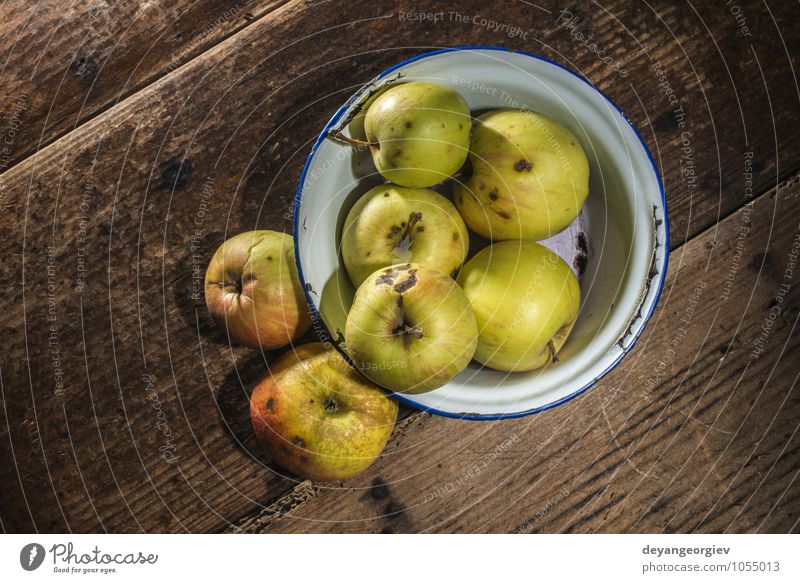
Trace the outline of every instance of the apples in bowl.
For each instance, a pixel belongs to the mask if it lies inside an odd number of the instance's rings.
[[[398,126],[385,138],[363,130],[370,106],[397,87],[414,82],[437,83],[459,93],[479,125],[472,131],[468,164],[431,187],[455,206],[470,230],[470,252],[465,264],[446,274],[466,296],[479,297],[485,313],[475,315],[479,338],[483,339],[505,306],[513,311],[504,324],[517,326],[515,335],[536,354],[493,359],[490,342],[476,342],[476,357],[462,370],[429,392],[404,391],[403,372],[408,387],[418,382],[410,368],[394,370],[390,387],[399,399],[436,413],[471,419],[492,419],[525,415],[562,403],[589,387],[629,352],[655,307],[666,270],[668,235],[665,204],[659,176],[643,141],[621,112],[588,82],[560,66],[535,56],[493,48],[462,48],[426,54],[389,69],[354,95],[324,128],[306,164],[296,198],[294,228],[298,272],[314,317],[314,329],[322,336],[339,340],[336,345],[352,363],[352,345],[368,345],[361,326],[353,326],[352,308],[363,311],[361,286],[381,275],[351,277],[349,262],[367,252],[347,242],[355,219],[347,217],[366,195],[393,179],[396,187],[420,188],[420,184],[398,185],[400,173],[387,177],[387,152],[409,139]],[[530,302],[515,302],[527,289],[525,281],[535,280],[537,265],[558,276],[568,300],[534,321],[544,332],[535,335],[527,314]],[[508,240],[509,279],[520,279],[519,290],[494,292],[484,279],[497,276],[489,263],[481,265],[480,257],[488,243],[500,244]],[[546,191],[565,187],[571,194],[563,208],[546,207],[546,212],[512,196],[522,188]],[[532,160],[494,145],[492,132],[502,132],[521,152],[552,149],[549,159]],[[418,343],[419,325],[412,322],[407,329],[395,324],[401,342]],[[429,310],[430,325],[443,328],[454,319],[446,310]],[[530,130],[512,139],[518,123],[536,128],[545,139],[530,144]],[[396,235],[405,236],[413,215],[398,214]],[[368,368],[392,367],[392,357],[368,360]],[[455,155],[461,135],[455,131],[445,141]],[[569,277],[580,278],[580,293],[576,296]],[[565,163],[571,166],[566,180],[558,171]],[[450,358],[463,358],[463,342]],[[525,118],[505,116],[506,110],[523,113]],[[374,374],[370,378],[383,386],[389,385]],[[399,257],[396,266],[414,261]],[[549,362],[541,365],[542,355],[550,355]],[[373,343],[386,340],[373,334]]]

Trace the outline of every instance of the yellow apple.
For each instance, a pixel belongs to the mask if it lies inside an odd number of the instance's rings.
[[[471,125],[470,113],[466,102],[458,92],[444,85],[425,82],[410,82],[396,85],[384,91],[369,105],[364,120],[364,128],[376,168],[384,178],[398,185],[417,188],[431,186],[443,181],[458,171],[465,161],[468,153]]]
[[[345,336],[347,350],[356,367],[366,376],[381,386],[397,392],[420,393],[432,390],[446,384],[467,366],[475,351],[478,331],[474,315],[466,296],[451,277],[438,271],[416,264],[400,264],[375,271],[358,289],[346,321]]]
[[[459,267],[466,257],[469,246],[468,232],[463,220],[451,202],[433,190],[408,188],[387,184],[375,187],[363,195],[351,209],[345,222],[342,239],[342,256],[350,279],[356,287],[377,269],[404,262],[413,262],[449,274]]]
[[[529,371],[557,361],[557,356],[573,327],[578,315],[581,294],[579,284],[571,269],[558,255],[541,245],[530,241],[515,240],[496,243],[480,251],[462,267],[458,280],[473,308],[477,321],[479,333],[475,359],[486,366],[503,371]]]
[[[456,205],[470,229],[490,240],[526,239],[543,240],[566,228],[579,214],[589,190],[589,167],[587,158],[579,141],[571,131],[549,117],[530,111],[503,109],[489,112],[479,117],[471,140],[470,156],[473,172],[466,182],[454,184],[454,197]]]

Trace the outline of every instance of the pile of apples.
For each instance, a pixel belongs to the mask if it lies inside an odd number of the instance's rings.
[[[205,298],[209,312],[231,342],[260,350],[275,350],[292,344],[291,349],[279,358],[255,387],[250,397],[250,416],[257,439],[276,462],[299,477],[322,481],[344,479],[361,473],[378,457],[390,437],[398,412],[398,405],[380,389],[350,366],[334,349],[320,343],[293,345],[310,327],[311,319],[294,260],[294,241],[290,235],[266,230],[259,230],[239,234],[227,240],[217,249],[208,266],[205,279]]]
[[[369,103],[363,120],[366,141],[338,135],[339,139],[370,148],[376,168],[388,182],[371,189],[356,202],[346,219],[340,248],[346,270],[357,291],[347,319],[345,333],[348,354],[358,369],[380,386],[401,393],[424,393],[448,383],[474,359],[481,365],[502,371],[529,371],[555,362],[576,320],[580,304],[580,286],[570,267],[556,253],[533,241],[551,237],[571,224],[578,216],[589,190],[589,162],[576,136],[566,128],[542,114],[525,110],[504,109],[489,111],[473,120],[464,97],[449,87],[427,82],[410,82],[390,87]],[[468,260],[471,231],[490,243]],[[439,184],[446,194],[451,185],[452,199],[430,188]]]
[[[319,343],[294,346],[273,365],[251,394],[250,411],[255,434],[277,463],[301,477],[322,481],[344,479],[361,473],[375,460],[388,442],[397,414],[397,405],[381,388],[410,394],[429,391],[448,383],[474,359],[481,365],[503,371],[527,371],[554,364],[578,316],[581,291],[574,273],[558,255],[538,243],[566,228],[578,215],[588,193],[589,168],[586,156],[574,133],[544,115],[527,110],[497,109],[473,119],[464,98],[452,88],[428,82],[409,82],[390,86],[368,101],[362,116],[365,141],[337,133],[334,138],[370,149],[376,169],[387,182],[369,190],[355,204],[346,218],[340,246],[345,268],[357,291],[345,325],[346,348],[352,367],[334,349]],[[205,288],[208,310],[232,341],[261,350],[284,347],[301,337],[310,327],[310,316],[294,261],[293,237],[270,231],[253,231],[230,238],[216,251],[207,270]],[[470,258],[470,231],[475,234],[473,250],[483,239],[485,246]]]

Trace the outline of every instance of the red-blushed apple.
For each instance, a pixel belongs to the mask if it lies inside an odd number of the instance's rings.
[[[283,355],[253,390],[250,406],[251,420],[258,440],[278,464],[300,477],[320,481],[343,480],[361,473],[374,462],[384,448],[392,432],[398,409],[397,403],[348,364],[340,354],[320,343],[301,345]]]
[[[430,391],[447,383],[466,367],[475,352],[478,330],[474,314],[465,294],[451,277],[438,271],[416,264],[399,264],[375,271],[358,289],[346,321],[345,336],[347,351],[357,368],[366,376],[381,386],[397,392],[416,393]]]
[[[217,250],[210,261],[205,277],[205,294],[207,306],[216,323],[225,330],[233,342],[254,348],[272,349],[284,346],[304,333],[310,325],[309,311],[299,279],[294,256],[293,238],[289,235],[273,231],[259,230],[239,234],[225,241]]]

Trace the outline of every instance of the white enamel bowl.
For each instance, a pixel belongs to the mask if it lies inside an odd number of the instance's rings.
[[[294,226],[297,265],[314,317],[314,328],[321,340],[330,340],[346,356],[345,320],[355,292],[343,268],[338,249],[343,221],[356,198],[373,185],[382,182],[368,155],[329,137],[330,132],[345,128],[364,100],[380,86],[399,80],[426,80],[452,86],[463,95],[473,112],[504,107],[526,108],[546,114],[571,129],[581,141],[590,162],[590,192],[576,230],[584,231],[588,244],[588,259],[581,283],[582,303],[577,323],[559,355],[559,364],[528,373],[502,373],[472,364],[448,384],[432,392],[418,395],[395,395],[399,400],[438,414],[471,419],[495,419],[521,416],[556,406],[583,392],[613,367],[630,350],[655,308],[666,273],[668,254],[668,226],[665,199],[657,169],[641,137],[616,106],[582,77],[552,62],[530,54],[489,47],[467,47],[427,53],[386,70],[356,93],[333,117],[321,133],[307,161],[295,201]]]

